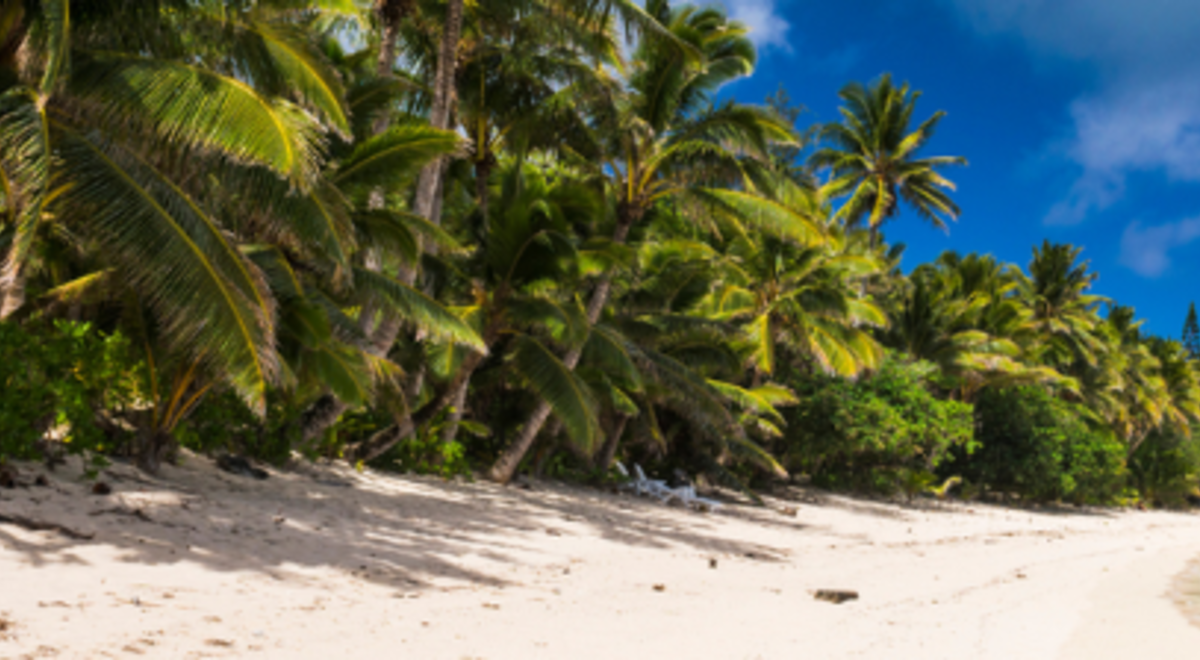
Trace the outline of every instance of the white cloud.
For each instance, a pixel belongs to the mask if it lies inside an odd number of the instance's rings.
[[[1148,277],[1157,277],[1167,270],[1171,264],[1170,251],[1200,238],[1200,217],[1151,227],[1143,227],[1141,223],[1136,221],[1127,226],[1122,235],[1120,247],[1120,262],[1141,275]]]
[[[1161,172],[1174,181],[1200,182],[1200,78],[1185,77],[1148,87],[1137,86],[1116,90],[1104,96],[1078,100],[1072,106],[1073,133],[1063,152],[1068,159],[1079,166],[1082,172],[1065,198],[1051,210],[1046,219],[1049,224],[1075,224],[1084,220],[1090,212],[1104,210],[1124,196],[1126,175],[1136,172]]]
[[[1052,208],[1045,220],[1053,224],[1081,223],[1091,212],[1103,210],[1124,198],[1126,177],[1134,172],[1158,172],[1175,181],[1200,181],[1200,38],[1200,8],[1193,0],[940,0],[955,7],[980,33],[1015,36],[1040,56],[1091,63],[1098,76],[1099,90],[1074,102],[1070,108],[1071,130],[1059,153],[1078,168],[1078,177],[1064,199]]]
[[[776,0],[721,0],[731,17],[744,23],[750,30],[749,38],[761,49],[774,47],[791,53],[791,45],[787,39],[790,25],[786,19],[779,13]]]

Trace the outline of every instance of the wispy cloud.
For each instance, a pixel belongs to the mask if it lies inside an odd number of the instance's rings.
[[[953,6],[981,33],[1016,37],[1039,56],[1090,63],[1099,83],[1097,91],[1075,101],[1070,108],[1070,131],[1058,153],[1077,169],[1077,179],[1064,198],[1050,210],[1045,219],[1050,224],[1074,224],[1085,220],[1090,213],[1105,210],[1125,197],[1127,176],[1136,172],[1159,172],[1176,181],[1200,181],[1200,38],[1200,7],[1192,0],[940,0]]]
[[[779,13],[777,0],[721,0],[731,17],[744,23],[750,30],[750,38],[760,49],[775,48],[790,53],[792,48],[788,38],[790,23]]]
[[[1140,222],[1136,221],[1128,225],[1122,235],[1119,262],[1145,277],[1157,277],[1163,274],[1171,265],[1170,251],[1192,242],[1200,237],[1200,218],[1194,218],[1151,227],[1144,227]]]
[[[1049,224],[1078,224],[1094,211],[1102,211],[1124,197],[1126,176],[1139,171],[1161,172],[1174,181],[1200,181],[1200,79],[1188,76],[1149,87],[1135,86],[1114,91],[1105,96],[1076,101],[1072,107],[1073,132],[1064,154],[1082,170],[1066,198],[1056,205],[1046,217]]]

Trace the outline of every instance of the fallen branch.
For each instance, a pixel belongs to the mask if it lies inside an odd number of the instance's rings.
[[[6,523],[13,524],[32,531],[56,531],[70,538],[78,540],[90,540],[94,538],[94,533],[86,533],[75,530],[60,524],[33,519],[22,515],[0,513],[0,523]]]

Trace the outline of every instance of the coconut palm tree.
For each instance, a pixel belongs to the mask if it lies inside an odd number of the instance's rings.
[[[570,437],[581,446],[590,447],[598,433],[591,395],[548,346],[581,344],[588,336],[582,311],[570,295],[578,278],[580,261],[574,227],[593,224],[603,208],[595,190],[580,185],[567,171],[544,170],[536,164],[515,162],[506,166],[497,210],[485,219],[477,212],[467,218],[462,232],[476,248],[459,258],[451,257],[446,294],[463,302],[454,309],[477,329],[484,345],[512,375],[512,379],[523,383],[563,421]],[[442,391],[410,418],[386,428],[352,450],[356,460],[372,460],[445,409],[454,408],[442,431],[446,443],[454,439],[474,372],[484,365],[486,353],[458,349],[450,343],[436,346],[429,361],[447,382]]]
[[[223,381],[261,414],[268,386],[285,382],[289,371],[279,352],[280,298],[246,244],[270,241],[288,252],[291,259],[322,270],[330,286],[342,291],[378,292],[404,316],[429,327],[452,327],[458,320],[411,288],[388,287],[360,271],[355,262],[360,229],[373,223],[359,216],[363,189],[399,180],[424,162],[455,149],[457,137],[413,124],[355,143],[341,79],[306,28],[305,15],[282,10],[165,1],[158,3],[88,3],[72,14],[66,1],[38,3],[16,22],[26,60],[9,72],[0,103],[1,163],[13,225],[3,278],[10,314],[21,302],[28,262],[43,223],[52,222],[70,232],[95,255],[98,270],[56,287],[58,294],[107,283],[149,351],[152,363],[175,374],[161,379],[166,410],[147,426],[142,465],[154,470],[172,428],[207,389]],[[479,343],[466,326],[450,332]],[[341,154],[335,168],[326,159],[330,149]]]
[[[857,290],[856,279],[879,271],[881,264],[871,257],[847,253],[844,238],[834,233],[817,246],[804,246],[761,232],[736,237],[725,250],[732,263],[725,277],[701,307],[708,316],[740,323],[749,347],[748,366],[754,371],[756,381],[775,372],[779,353],[791,354],[819,371],[851,377],[879,365],[883,351],[868,330],[887,326],[887,318],[881,309]]]
[[[992,257],[971,254],[964,257],[947,251],[935,263],[919,266],[910,277],[910,286],[893,318],[893,324],[884,339],[889,345],[910,355],[936,364],[962,400],[970,402],[983,387],[1039,383],[1074,389],[1075,383],[1051,368],[1028,363],[1030,357],[1025,350],[1035,338],[1031,312],[1015,297],[1018,283],[1013,269],[1002,265]]]
[[[1105,343],[1091,331],[1100,324],[1098,309],[1107,299],[1088,292],[1099,275],[1089,271],[1087,262],[1078,262],[1082,248],[1066,244],[1053,244],[1047,240],[1040,248],[1035,246],[1028,275],[1019,274],[1019,297],[1031,313],[1030,319],[1039,342],[1037,359],[1067,375],[1071,375],[1071,365],[1077,362],[1086,365],[1094,364],[1098,355],[1105,350]]]
[[[913,129],[911,124],[920,92],[911,91],[907,84],[897,87],[887,74],[869,86],[851,82],[839,94],[844,103],[841,122],[828,124],[821,130],[821,137],[828,145],[815,152],[811,160],[813,167],[830,169],[831,178],[826,185],[826,194],[831,198],[850,196],[837,214],[851,226],[866,224],[873,244],[877,244],[879,227],[899,214],[901,199],[912,210],[939,229],[946,229],[945,221],[957,219],[961,211],[946,191],[954,191],[955,185],[940,173],[945,167],[966,164],[965,158],[945,156],[920,157],[919,153],[928,143],[945,114],[939,111]]]
[[[756,177],[770,160],[769,145],[793,139],[790,126],[771,111],[734,104],[711,107],[711,95],[721,84],[748,74],[754,66],[754,50],[744,27],[716,9],[698,9],[688,6],[673,11],[664,0],[648,3],[646,12],[704,57],[695,61],[661,40],[643,39],[634,53],[625,85],[582,83],[562,91],[582,99],[591,116],[592,143],[600,157],[571,161],[605,184],[614,200],[612,243],[621,245],[654,205],[672,199],[709,206],[717,212],[809,237],[819,233],[810,221],[782,205],[754,195]],[[499,457],[488,474],[494,481],[508,482],[549,416],[551,407],[543,403],[534,410],[518,437]],[[611,292],[613,272],[607,271],[596,283],[586,308],[589,322],[597,322]],[[740,191],[712,188],[704,183],[733,180],[748,188]],[[578,362],[583,348],[570,351],[562,361],[572,370]]]

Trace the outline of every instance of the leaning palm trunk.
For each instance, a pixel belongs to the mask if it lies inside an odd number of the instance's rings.
[[[0,281],[0,320],[6,319],[24,305],[25,297],[25,282],[23,272],[15,268]]]
[[[449,0],[445,24],[439,51],[434,84],[434,92],[430,114],[430,124],[436,129],[448,129],[457,62],[456,54],[462,26],[463,0]],[[425,166],[421,171],[418,181],[414,210],[417,214],[433,222],[437,222],[441,219],[433,216],[435,202],[440,186],[443,170],[441,158]]]
[[[462,418],[463,418],[467,395],[469,390],[469,379],[464,379],[463,383],[459,386],[452,400],[450,413],[443,430],[441,439],[443,444],[449,444],[455,440]]]
[[[461,410],[462,404],[459,400],[459,393],[468,389],[471,376],[483,361],[484,355],[480,353],[472,353],[464,361],[458,372],[438,399],[428,404],[415,414],[405,415],[400,421],[381,430],[357,445],[347,448],[347,460],[366,462],[378,457],[409,436],[419,427],[435,417],[439,413],[454,404]],[[461,414],[457,421],[461,422]]]
[[[628,415],[621,415],[618,420],[615,427],[596,456],[595,467],[606,473],[611,467],[616,454],[620,439],[623,434],[628,422],[630,418]]]
[[[476,187],[476,200],[484,225],[489,221],[490,193],[488,186],[490,174],[494,164],[494,158],[490,152],[479,156],[475,163]],[[485,145],[476,147],[486,149]]]
[[[538,403],[529,419],[514,442],[499,456],[489,472],[489,478],[499,483],[506,483],[511,480],[521,461],[530,448],[551,413],[551,404],[543,400]],[[598,320],[611,292],[613,273],[609,272],[598,283],[588,304],[587,315],[589,325],[594,325]],[[623,244],[637,213],[624,212],[620,217],[613,239],[615,244]],[[568,352],[563,361],[568,370],[574,370],[582,355],[583,349],[582,343]]]

